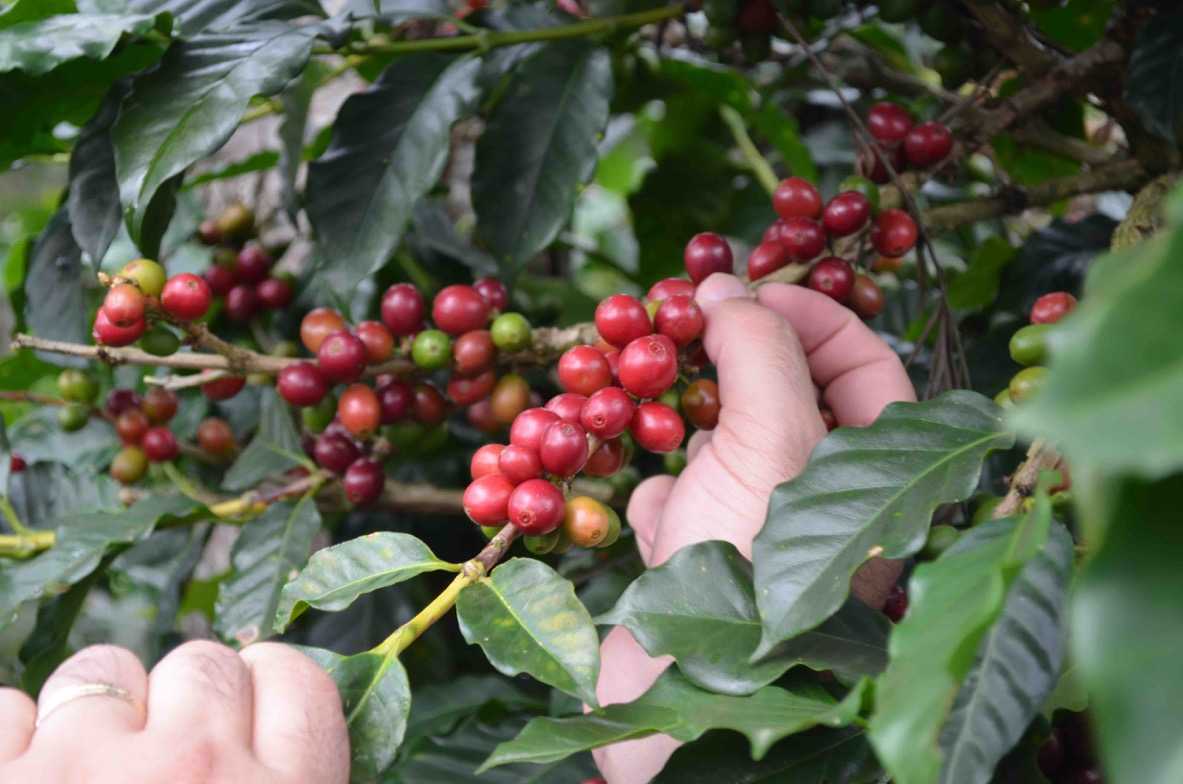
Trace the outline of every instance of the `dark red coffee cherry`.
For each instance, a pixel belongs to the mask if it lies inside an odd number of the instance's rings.
[[[233,432],[229,424],[223,419],[216,417],[208,417],[199,424],[196,433],[196,439],[199,447],[206,452],[217,457],[225,457],[235,452],[237,447]]]
[[[538,451],[543,468],[550,473],[563,478],[570,477],[577,473],[586,461],[589,453],[586,431],[579,425],[560,421],[548,428],[544,435]]]
[[[488,397],[494,389],[497,380],[494,371],[488,370],[472,377],[454,376],[447,383],[447,396],[457,405],[466,406]]]
[[[278,374],[276,386],[278,392],[289,404],[300,407],[317,405],[329,391],[329,384],[319,368],[311,362],[301,362],[284,367]]]
[[[470,461],[470,475],[473,480],[485,475],[499,473],[499,459],[501,454],[506,447],[501,444],[485,444],[476,450]]]
[[[11,473],[20,473],[26,470],[27,466],[27,462],[21,454],[12,453],[10,459],[10,464],[9,469]]]
[[[798,217],[785,220],[780,233],[780,241],[790,260],[798,263],[810,261],[824,251],[826,239],[825,232],[820,224],[813,220]]]
[[[178,397],[172,390],[161,387],[150,387],[144,395],[141,406],[143,411],[154,424],[163,424],[169,421],[176,415],[179,405]]]
[[[339,433],[326,432],[316,439],[313,450],[313,458],[320,467],[334,474],[343,474],[360,455],[360,451],[351,439]]]
[[[916,126],[909,131],[904,141],[905,156],[910,165],[917,168],[926,168],[942,161],[949,155],[953,146],[953,138],[948,128],[939,122],[927,122]]]
[[[414,394],[412,388],[408,383],[395,379],[376,387],[376,392],[381,409],[381,424],[393,424],[407,417],[413,408]]]
[[[638,405],[630,426],[630,431],[638,445],[651,452],[660,453],[672,452],[680,446],[685,434],[684,424],[676,411],[664,403],[653,401]]]
[[[849,263],[843,259],[836,257],[828,257],[820,260],[813,266],[808,277],[808,284],[809,288],[824,294],[839,302],[845,302],[850,295],[854,284],[855,272]]]
[[[128,409],[118,416],[115,421],[115,432],[123,445],[139,445],[142,441],[144,436],[151,427],[151,422],[145,413],[139,409]]]
[[[145,312],[146,298],[137,286],[125,283],[112,286],[105,296],[102,307],[108,319],[118,327],[126,327],[143,320]]]
[[[901,621],[906,613],[909,604],[907,593],[903,586],[897,584],[893,586],[881,611],[893,622],[897,623]]]
[[[666,278],[652,285],[647,294],[647,299],[651,302],[659,302],[671,296],[682,294],[693,296],[695,288],[694,284],[688,280],[680,278]]]
[[[871,241],[876,251],[885,256],[896,257],[904,255],[915,246],[919,231],[913,219],[907,212],[897,209],[887,209],[880,213],[871,231]]]
[[[205,383],[201,387],[203,394],[209,399],[215,401],[227,400],[234,397],[245,387],[246,381],[245,377],[239,376],[226,376]]]
[[[659,333],[668,337],[679,347],[683,347],[700,337],[705,326],[705,318],[703,312],[693,298],[687,295],[677,295],[668,298],[661,303],[654,318],[655,327]]]
[[[874,104],[869,110],[867,116],[867,127],[872,136],[880,142],[890,147],[898,144],[904,141],[914,122],[912,116],[902,107],[897,104],[886,102]]]
[[[507,509],[509,521],[526,535],[539,535],[551,532],[561,523],[564,515],[564,501],[562,492],[548,481],[541,479],[530,479],[515,487],[509,498]]]
[[[146,321],[141,320],[125,327],[117,326],[108,318],[104,309],[100,307],[97,312],[92,329],[92,337],[96,342],[106,346],[117,347],[127,346],[139,339],[146,330]]]
[[[501,451],[498,460],[498,471],[515,485],[531,479],[540,478],[543,474],[543,464],[537,451],[521,446],[510,444]]]
[[[149,460],[153,462],[167,462],[176,458],[179,453],[179,445],[172,431],[162,425],[150,429],[144,434],[141,445]]]
[[[452,344],[452,352],[453,360],[452,367],[454,372],[461,375],[474,375],[493,368],[496,357],[496,349],[489,330],[474,330],[458,337]]]
[[[498,311],[503,311],[509,306],[509,294],[505,284],[496,278],[488,277],[483,277],[474,281],[472,288],[483,298],[491,309]]]
[[[225,313],[231,320],[242,323],[248,321],[256,315],[260,308],[260,302],[254,286],[246,283],[240,283],[232,288],[225,297]]]
[[[561,421],[555,413],[544,408],[530,408],[521,412],[513,421],[510,431],[510,443],[519,446],[536,451],[540,448],[544,435],[551,425]]]
[[[684,264],[691,281],[696,284],[715,273],[731,273],[733,269],[733,255],[730,247],[724,238],[714,232],[704,232],[693,236],[684,249]]]
[[[1054,781],[1064,765],[1065,761],[1064,749],[1057,730],[1053,729],[1051,733],[1037,751],[1037,763],[1040,770],[1047,778]]]
[[[412,335],[420,329],[424,318],[425,306],[423,297],[416,287],[409,283],[397,283],[388,288],[381,299],[381,320],[396,338]]]
[[[788,264],[789,258],[786,248],[778,239],[761,242],[748,256],[748,275],[750,280],[757,280],[782,268]]]
[[[467,332],[485,328],[489,320],[490,308],[485,299],[471,286],[456,284],[445,287],[437,294],[433,302],[432,318],[438,328],[454,337]]]
[[[238,253],[235,264],[235,271],[239,280],[244,283],[258,283],[268,276],[273,262],[271,256],[258,243],[248,243]]]
[[[385,325],[377,321],[362,321],[355,327],[354,334],[363,344],[365,348],[367,361],[372,364],[379,364],[389,359],[393,352],[393,337]]]
[[[560,358],[557,368],[559,383],[565,391],[587,396],[612,383],[612,373],[608,362],[602,353],[592,346],[580,345],[568,349]]]
[[[543,408],[554,413],[563,421],[578,424],[580,420],[581,412],[588,399],[585,395],[576,393],[564,392],[550,399]]]
[[[268,277],[260,282],[255,288],[256,298],[263,308],[274,310],[279,310],[288,306],[294,298],[294,291],[289,281],[284,278]]]
[[[325,339],[317,352],[317,363],[325,378],[331,383],[349,383],[361,378],[367,363],[367,352],[365,344],[356,336],[346,331],[339,331]]]
[[[595,312],[595,323],[597,331],[603,340],[618,348],[622,348],[635,339],[652,333],[653,329],[650,317],[644,305],[634,297],[624,294],[616,294],[606,298],[599,303]]]
[[[1035,324],[1055,324],[1077,307],[1077,301],[1075,297],[1067,292],[1060,291],[1043,295],[1036,300],[1030,312],[1030,323]]]
[[[182,273],[169,278],[163,288],[160,299],[163,310],[174,318],[185,321],[201,318],[208,311],[212,298],[212,293],[209,286],[203,278],[191,273]]]
[[[651,335],[633,340],[621,353],[618,373],[621,385],[629,392],[639,398],[656,398],[672,386],[677,376],[677,349],[673,341],[663,335]]]
[[[486,398],[468,406],[465,412],[469,424],[483,433],[492,434],[499,432],[501,428],[501,424],[494,415],[490,399]]]
[[[139,409],[142,403],[140,396],[134,390],[123,388],[116,388],[109,393],[104,404],[104,408],[107,414],[112,417],[117,417],[124,412],[131,409]]]
[[[799,177],[791,177],[780,182],[774,192],[772,198],[773,208],[782,219],[799,218],[816,219],[822,212],[822,200],[820,192],[811,182]]]
[[[304,316],[300,326],[300,337],[303,344],[309,352],[316,354],[324,341],[331,335],[348,329],[346,323],[338,312],[330,308],[321,307],[313,310]]]
[[[630,424],[636,407],[631,397],[622,388],[609,386],[598,391],[588,398],[587,402],[583,405],[579,420],[585,430],[602,439],[612,439],[622,434]]]
[[[700,430],[713,430],[717,424],[721,406],[718,386],[716,382],[710,379],[700,378],[689,384],[683,392],[680,399],[681,408],[686,417],[694,427]]]
[[[204,270],[203,277],[211,290],[212,294],[218,296],[224,296],[238,283],[238,279],[232,268],[215,264]]]
[[[583,469],[584,474],[594,477],[605,477],[614,475],[623,467],[626,456],[626,451],[622,440],[618,438],[606,441],[594,452],[590,455]]]
[[[428,425],[437,425],[447,417],[447,402],[443,395],[436,387],[429,383],[419,383],[413,389],[413,410],[415,418],[418,422]]]
[[[873,279],[863,274],[858,274],[855,278],[848,300],[849,306],[861,317],[865,319],[873,318],[881,313],[885,305],[885,298],[881,289]]]
[[[350,464],[346,470],[342,480],[342,484],[347,500],[355,506],[364,506],[374,503],[381,497],[384,487],[385,475],[381,465],[378,461],[367,457],[362,457]]]
[[[858,231],[866,224],[871,212],[871,206],[869,201],[863,194],[856,191],[847,191],[837,195],[826,206],[823,215],[823,224],[827,232],[834,236],[844,236],[852,234]]]
[[[482,476],[472,481],[464,491],[462,502],[466,515],[476,524],[484,526],[495,526],[503,524],[508,519],[508,505],[515,488],[511,482],[498,472]]]

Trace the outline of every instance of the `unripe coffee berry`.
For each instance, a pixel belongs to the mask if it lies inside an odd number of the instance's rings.
[[[559,477],[568,478],[577,473],[587,460],[589,453],[586,431],[580,425],[559,421],[547,429],[540,444],[538,452],[544,470]]]
[[[540,535],[549,533],[559,526],[564,516],[564,501],[562,493],[555,486],[543,479],[531,479],[517,486],[510,495],[507,507],[509,521],[525,534],[532,535]]]
[[[393,352],[393,337],[390,332],[381,322],[373,321],[363,321],[356,326],[354,333],[363,344],[365,348],[367,361],[371,364],[379,364],[389,359]]]
[[[581,394],[566,392],[555,396],[548,401],[544,407],[558,416],[562,421],[579,424],[582,410],[589,397]]]
[[[178,396],[171,390],[158,386],[149,388],[143,397],[141,407],[151,422],[155,424],[162,424],[171,420],[177,412],[179,405]]]
[[[532,335],[531,325],[521,313],[511,312],[499,315],[493,322],[490,329],[491,338],[496,348],[506,352],[515,352],[523,350],[530,346]]]
[[[612,531],[612,512],[602,503],[588,496],[575,496],[566,501],[564,512],[563,530],[574,545],[586,548],[600,547]]]
[[[511,425],[517,417],[531,405],[531,392],[528,382],[519,375],[511,373],[503,376],[498,380],[490,397],[490,403],[492,414],[496,421],[503,425]]]
[[[812,219],[796,217],[785,220],[780,233],[780,241],[791,261],[800,263],[810,261],[824,251],[826,239],[825,232],[821,225]]]
[[[205,383],[201,387],[203,394],[209,399],[215,401],[227,400],[234,397],[245,387],[246,381],[245,377],[239,376],[226,376]]]
[[[555,413],[544,408],[535,407],[524,410],[514,419],[510,431],[510,443],[519,446],[536,451],[540,449],[545,434],[550,427],[556,423],[561,421]]]
[[[659,302],[671,296],[682,294],[694,295],[695,285],[688,280],[680,278],[666,278],[652,285],[647,294],[647,299],[652,302]]]
[[[1060,291],[1043,295],[1036,300],[1030,312],[1030,320],[1032,324],[1053,324],[1059,321],[1076,307],[1077,301],[1075,297],[1067,292]]]
[[[502,311],[509,306],[509,294],[505,284],[496,278],[488,277],[483,277],[474,281],[472,288],[478,292],[492,310]]]
[[[557,369],[559,382],[564,390],[586,396],[612,383],[612,372],[607,360],[601,352],[591,346],[581,345],[568,349],[560,358]]]
[[[62,398],[72,402],[91,403],[96,399],[99,391],[99,385],[90,375],[83,371],[71,368],[62,371],[59,375],[57,381],[57,388]]]
[[[498,460],[498,472],[507,478],[512,484],[516,485],[528,480],[543,477],[543,464],[537,451],[516,445],[510,444],[501,451]]]
[[[499,458],[506,446],[500,444],[485,444],[476,450],[470,461],[470,475],[473,480],[485,475],[499,473]]]
[[[1009,352],[1013,360],[1019,364],[1026,366],[1039,365],[1045,361],[1047,353],[1047,334],[1050,329],[1050,325],[1037,323],[1022,327],[1013,334],[1009,342]]]
[[[700,378],[687,385],[680,398],[681,407],[686,417],[694,427],[700,430],[713,430],[717,425],[721,405],[718,386],[716,382],[710,379]]]
[[[823,224],[827,232],[834,236],[844,236],[852,234],[860,230],[867,222],[871,213],[871,204],[864,195],[856,191],[847,191],[837,195],[826,206],[823,215]]]
[[[328,392],[329,384],[319,368],[310,362],[301,362],[284,367],[277,375],[276,388],[281,397],[290,404],[298,407],[313,406],[320,402]]]
[[[939,122],[925,122],[911,129],[904,140],[904,149],[907,160],[910,165],[917,168],[927,168],[945,159],[953,148],[953,138],[948,128]]]
[[[1009,384],[1008,389],[1011,400],[1016,403],[1021,403],[1030,398],[1040,390],[1046,381],[1047,368],[1037,366],[1023,369],[1014,375]]]
[[[678,413],[665,404],[651,401],[638,406],[631,424],[630,431],[639,446],[651,452],[663,453],[672,451],[680,446],[685,432],[682,420]]]
[[[412,344],[412,359],[417,366],[426,370],[437,370],[447,367],[451,361],[452,346],[450,337],[443,331],[436,329],[428,329],[420,332],[416,335]]]
[[[376,389],[377,395],[381,410],[381,422],[385,425],[393,424],[407,417],[413,407],[414,395],[412,387],[405,382],[395,379],[383,384]]]
[[[350,464],[346,470],[342,480],[342,486],[348,501],[355,506],[365,506],[373,503],[381,497],[385,481],[385,475],[381,465],[378,461],[367,457],[361,457]]]
[[[843,259],[836,257],[827,257],[817,262],[812,268],[808,277],[808,286],[815,291],[826,295],[839,302],[845,302],[849,296],[853,287],[855,276],[855,272],[849,263]]]
[[[321,345],[330,335],[346,330],[346,323],[338,312],[330,308],[322,307],[313,310],[304,316],[300,326],[300,335],[301,341],[307,350],[313,354],[317,353]]]
[[[234,203],[227,207],[223,211],[216,219],[217,227],[224,237],[241,240],[251,236],[254,232],[255,217],[253,211],[248,207],[240,203]]]
[[[140,409],[130,409],[120,414],[114,425],[117,436],[124,445],[139,445],[152,425],[149,419]]]
[[[492,368],[496,357],[496,349],[489,330],[476,330],[465,333],[456,339],[452,346],[452,368],[455,373],[464,376],[477,374]]]
[[[174,333],[162,325],[158,325],[146,332],[140,340],[140,347],[146,352],[155,356],[170,356],[180,349],[180,341]]]
[[[301,422],[305,430],[310,433],[317,434],[323,432],[332,421],[336,413],[336,399],[330,392],[320,402],[312,406],[306,407],[301,411]]]
[[[822,199],[819,191],[813,184],[800,177],[791,177],[780,182],[774,192],[772,198],[773,208],[782,219],[799,218],[815,219],[820,215],[822,210]]]
[[[747,263],[749,279],[754,281],[764,277],[784,267],[789,261],[789,255],[783,244],[777,239],[762,242],[753,249],[748,258]]]
[[[502,525],[508,519],[508,505],[515,488],[508,479],[498,473],[483,475],[472,481],[464,491],[462,502],[465,513],[474,523],[484,526]]]
[[[913,120],[910,114],[902,107],[896,104],[888,102],[882,102],[874,105],[868,110],[867,121],[868,129],[872,136],[879,141],[891,146],[898,144],[903,141],[913,126]]]
[[[685,247],[683,258],[686,270],[692,282],[696,284],[715,273],[732,273],[734,263],[731,249],[724,237],[712,232],[703,232],[692,237]]]
[[[165,285],[167,276],[163,267],[153,260],[142,258],[131,261],[118,272],[118,277],[132,281],[144,295],[152,297],[159,297]]]
[[[142,447],[149,460],[153,462],[167,462],[176,458],[179,453],[179,445],[173,433],[167,427],[160,426],[149,429],[144,435],[142,441]]]
[[[905,254],[915,246],[918,235],[918,229],[913,219],[907,212],[897,209],[887,209],[880,213],[871,231],[871,241],[876,251],[885,256],[897,257]]]
[[[628,427],[635,411],[635,404],[626,392],[619,387],[610,386],[600,390],[590,396],[582,408],[579,421],[587,431],[602,439],[612,439],[622,434]]]
[[[323,375],[331,384],[354,382],[363,375],[367,362],[367,354],[365,344],[356,336],[344,330],[333,334],[324,340],[317,352],[317,363]]]
[[[668,337],[679,347],[683,347],[700,337],[705,326],[705,316],[691,295],[677,295],[668,298],[661,303],[654,319],[655,327],[659,333]]]
[[[109,289],[104,299],[102,307],[108,319],[118,326],[126,327],[144,318],[146,298],[137,287],[131,284],[117,284]]]
[[[880,197],[879,188],[867,178],[857,175],[851,175],[841,181],[838,188],[839,193],[854,191],[862,194],[867,200],[872,212],[879,210]]]
[[[360,456],[360,452],[356,445],[347,437],[338,433],[325,433],[317,438],[313,448],[313,458],[320,467],[332,473],[341,474]]]
[[[402,337],[414,334],[420,329],[424,318],[425,307],[422,295],[415,286],[409,283],[398,283],[389,287],[382,297],[380,310],[382,321],[395,337]]]
[[[225,314],[233,321],[244,323],[249,321],[259,312],[260,302],[254,286],[250,284],[240,283],[232,288],[225,296]]]
[[[626,347],[631,341],[649,334],[653,332],[652,322],[644,305],[634,297],[624,294],[616,294],[606,298],[599,303],[595,311],[595,325],[600,337],[609,344],[618,348]]]
[[[129,345],[139,339],[144,333],[146,329],[146,321],[142,319],[122,328],[108,318],[104,309],[100,307],[97,312],[92,329],[92,336],[95,341],[103,345],[114,347],[121,347]]]
[[[141,479],[148,470],[148,459],[142,448],[135,446],[129,446],[119,451],[113,459],[110,468],[111,476],[122,484],[126,485],[133,484]]]
[[[90,411],[88,407],[82,404],[72,403],[58,408],[57,417],[59,427],[65,432],[74,432],[85,427],[89,420]]]
[[[212,298],[212,292],[203,278],[190,273],[182,273],[171,278],[166,282],[160,295],[161,307],[173,318],[186,321],[200,318],[208,311]]]
[[[629,392],[639,398],[652,398],[660,396],[673,384],[677,376],[677,350],[672,340],[663,335],[651,335],[634,340],[621,353],[618,373],[621,385]]]
[[[473,287],[460,284],[456,284],[445,287],[437,294],[433,302],[432,319],[438,328],[451,335],[456,336],[470,331],[484,328],[489,320],[490,308],[488,303]]]

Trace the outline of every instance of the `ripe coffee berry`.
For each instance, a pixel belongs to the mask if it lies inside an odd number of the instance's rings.
[[[705,232],[694,235],[684,249],[684,264],[691,281],[696,284],[715,273],[732,273],[734,263],[731,249],[726,240],[719,235],[711,232]]]
[[[701,310],[693,298],[687,295],[677,295],[668,298],[661,303],[654,318],[655,327],[659,333],[668,337],[679,347],[683,347],[700,337],[705,326],[705,319]]]
[[[121,328],[108,318],[104,308],[100,307],[97,312],[92,329],[92,336],[95,341],[103,345],[114,347],[120,347],[129,345],[139,339],[144,333],[146,329],[146,323],[143,319]]]
[[[223,457],[233,453],[236,448],[235,439],[231,427],[225,420],[215,417],[210,417],[203,420],[197,428],[196,437],[198,445],[202,450],[214,456]]]
[[[447,395],[457,405],[466,406],[488,397],[496,385],[496,376],[493,370],[487,370],[482,373],[471,377],[455,376],[451,377],[447,385]]]
[[[499,473],[499,458],[506,446],[500,444],[485,444],[476,450],[470,461],[470,475],[473,480],[485,475]]]
[[[686,417],[694,427],[700,430],[713,430],[717,425],[721,405],[718,386],[716,382],[710,379],[701,378],[690,383],[683,392],[680,399],[681,408]]]
[[[474,281],[472,288],[482,297],[491,309],[502,312],[509,306],[509,295],[505,284],[495,278],[483,277]]]
[[[376,392],[381,410],[381,424],[393,424],[405,418],[412,411],[414,396],[413,389],[409,384],[396,379],[383,384],[377,387]]]
[[[677,376],[677,350],[672,340],[663,335],[651,335],[632,341],[621,353],[619,364],[619,377],[621,385],[629,392],[639,398],[654,398],[659,396],[672,386]]]
[[[548,481],[541,479],[532,479],[524,482],[512,490],[507,506],[508,520],[526,535],[539,535],[549,533],[559,526],[564,516],[564,501],[562,492]]]
[[[160,297],[166,281],[166,274],[164,268],[153,260],[141,258],[131,261],[120,270],[118,277],[126,279],[134,283],[143,294],[150,297]]]
[[[538,452],[534,450],[512,444],[509,444],[500,454],[498,464],[498,471],[514,485],[519,484],[530,479],[540,478],[543,474],[543,465]]]
[[[456,336],[470,331],[484,328],[489,320],[490,308],[485,299],[471,286],[455,284],[444,288],[435,297],[432,308],[432,318],[438,328],[451,335]]]
[[[531,405],[531,391],[527,381],[519,375],[510,373],[501,377],[495,386],[490,398],[490,403],[492,414],[496,421],[503,425],[511,425],[517,417]]]
[[[395,337],[411,336],[420,329],[424,318],[425,306],[422,294],[411,283],[401,283],[390,286],[382,297],[380,309],[382,321]]]
[[[583,406],[579,420],[585,430],[602,439],[613,439],[620,435],[628,428],[635,410],[635,403],[621,387],[605,387],[592,395]]]
[[[347,500],[355,506],[363,506],[371,504],[379,499],[384,488],[385,477],[381,464],[375,460],[363,456],[350,464],[343,477],[342,484]]]
[[[447,417],[447,402],[444,397],[436,387],[428,383],[419,383],[413,389],[413,410],[416,421],[426,425],[437,425]]]
[[[486,398],[467,407],[465,412],[467,421],[476,429],[487,434],[497,433],[501,429],[501,425],[494,417],[490,400]]]
[[[554,424],[561,421],[555,413],[544,408],[535,407],[524,410],[514,419],[510,431],[510,443],[522,447],[536,451],[540,449],[546,431]]]
[[[112,417],[117,417],[127,410],[140,408],[142,402],[140,396],[132,390],[123,388],[112,389],[107,397],[104,406],[106,413]]]
[[[600,502],[587,496],[576,496],[566,501],[563,525],[563,531],[575,546],[592,548],[604,545],[612,532],[614,512]]]
[[[605,477],[613,475],[619,471],[625,463],[626,451],[622,440],[618,438],[606,441],[589,457],[582,472],[591,477]]]
[[[455,373],[462,375],[473,375],[492,368],[496,357],[496,349],[489,330],[476,330],[462,335],[455,340],[452,346],[452,368]]]
[[[808,284],[809,288],[824,294],[839,302],[845,302],[849,296],[853,287],[855,276],[854,270],[848,262],[838,257],[827,257],[817,262],[812,268],[808,277]]]
[[[555,413],[562,421],[579,424],[581,412],[588,399],[585,395],[567,392],[558,395],[552,398],[545,404],[544,408]]]
[[[117,284],[109,289],[104,299],[102,307],[108,319],[118,326],[126,327],[144,318],[145,306],[145,297],[136,286],[129,284]]]
[[[220,401],[232,398],[242,390],[247,382],[244,376],[227,376],[207,382],[200,387],[203,393],[209,400]]]
[[[651,452],[660,453],[670,452],[678,448],[682,441],[685,433],[684,425],[681,418],[675,410],[661,402],[647,402],[638,406],[630,426],[630,431],[639,446]]]
[[[321,307],[313,310],[304,316],[300,326],[300,335],[301,341],[307,350],[314,354],[318,352],[321,345],[329,336],[347,329],[345,321],[337,311],[326,307]]]
[[[586,396],[612,383],[612,372],[607,360],[601,352],[591,346],[581,345],[568,349],[560,358],[557,369],[559,382],[564,390]]]
[[[599,303],[595,312],[595,325],[600,337],[609,344],[621,349],[633,340],[652,333],[653,329],[650,317],[644,305],[634,297],[624,294],[616,294],[606,298]]]
[[[695,288],[694,284],[687,280],[680,278],[666,278],[652,285],[647,294],[647,299],[651,302],[659,302],[671,296],[682,294],[693,295]]]
[[[313,458],[320,467],[335,474],[342,474],[360,456],[360,452],[356,445],[347,437],[338,433],[326,433],[316,439],[313,449]]]
[[[906,591],[902,586],[897,584],[892,588],[884,605],[882,611],[892,622],[897,623],[903,619],[908,607],[908,597]]]
[[[355,327],[354,334],[363,344],[365,348],[367,361],[372,364],[378,364],[388,359],[393,354],[393,337],[387,328],[382,323],[375,321],[362,321]]]
[[[773,208],[782,219],[799,218],[813,219],[818,217],[822,210],[822,200],[820,192],[811,182],[799,177],[791,177],[781,181],[775,190],[772,197]]]
[[[857,274],[855,278],[848,299],[848,304],[861,318],[868,319],[873,318],[881,313],[885,305],[885,299],[882,290],[872,278],[863,274]]]
[[[911,129],[904,140],[904,148],[906,159],[911,166],[918,168],[926,168],[944,160],[952,150],[953,138],[948,128],[939,122],[925,122]]]
[[[182,273],[171,278],[166,282],[161,293],[161,307],[171,316],[180,320],[191,320],[201,318],[208,311],[212,298],[212,293],[208,284],[199,276],[189,273]]]
[[[136,446],[129,446],[121,450],[115,455],[110,466],[110,472],[112,477],[124,485],[133,484],[141,479],[147,471],[148,465],[148,459],[143,449]]]
[[[813,220],[799,217],[785,220],[780,233],[780,240],[790,260],[796,262],[806,262],[816,257],[824,250],[826,241],[825,232],[820,224]]]
[[[289,281],[283,278],[268,277],[257,285],[255,291],[257,300],[264,309],[277,310],[287,307],[293,299],[294,292]]]
[[[514,485],[500,473],[495,473],[482,476],[472,481],[464,491],[462,502],[466,515],[476,524],[484,526],[495,526],[503,524],[507,520],[509,499],[515,490]]]
[[[1035,324],[1055,324],[1077,307],[1077,301],[1075,297],[1067,292],[1060,291],[1043,295],[1036,300],[1030,312],[1030,323]]]
[[[888,146],[892,146],[904,141],[914,122],[910,114],[902,107],[896,104],[888,102],[882,102],[874,105],[868,110],[867,121],[868,130],[874,138]]]
[[[130,409],[119,415],[115,422],[115,428],[117,436],[124,445],[137,445],[141,443],[145,434],[150,429],[151,424],[147,416],[139,409]]]
[[[246,283],[240,283],[232,288],[225,297],[225,312],[228,318],[237,322],[247,322],[257,314],[261,305],[254,286]]]
[[[761,242],[749,255],[747,263],[748,267],[748,275],[751,280],[757,280],[782,268],[789,262],[789,257],[784,245],[777,239]]]
[[[320,402],[328,392],[329,384],[319,368],[311,362],[301,362],[284,367],[278,374],[276,385],[278,393],[290,404],[296,406],[313,406]]]
[[[167,462],[176,458],[179,453],[179,445],[173,433],[166,427],[159,426],[149,429],[144,435],[142,441],[142,447],[149,460],[153,462]]]
[[[428,370],[438,370],[448,366],[452,356],[452,340],[444,331],[433,329],[420,331],[415,337],[412,344],[412,360],[418,367]]]
[[[235,271],[239,280],[245,283],[258,283],[268,276],[272,263],[272,258],[258,243],[249,243],[241,249],[236,258]]]
[[[176,394],[170,390],[162,387],[152,387],[144,394],[141,406],[143,411],[151,422],[155,424],[164,424],[173,418],[178,410],[179,402]]]
[[[509,312],[500,314],[493,322],[490,329],[491,337],[493,343],[497,349],[508,352],[514,352],[523,350],[529,347],[531,340],[531,326],[524,316],[518,313]]]
[[[871,231],[871,241],[876,251],[885,256],[896,257],[904,255],[915,246],[918,235],[917,225],[907,212],[897,209],[887,209],[880,213]]]
[[[827,232],[834,236],[844,236],[855,233],[865,225],[870,216],[871,206],[867,198],[862,194],[856,191],[847,191],[837,195],[826,206],[823,215],[823,224]]]
[[[20,473],[26,470],[27,466],[27,462],[21,454],[11,453],[9,469],[11,473]]]
[[[361,378],[367,363],[367,353],[365,344],[356,336],[346,331],[342,331],[333,334],[324,340],[317,352],[317,363],[324,377],[331,383],[349,383]]]
[[[543,467],[547,472],[563,478],[570,477],[577,473],[586,461],[589,453],[586,431],[579,425],[561,421],[548,428],[544,435],[538,452]]]

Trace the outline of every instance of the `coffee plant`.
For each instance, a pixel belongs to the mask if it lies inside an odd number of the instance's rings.
[[[600,780],[591,750],[659,734],[682,742],[654,781],[945,784],[1183,782],[1183,678],[1174,662],[1183,641],[1183,526],[1183,344],[1170,326],[1183,310],[1183,196],[1176,195],[1183,95],[1183,9],[1155,0],[690,0],[14,0],[0,11],[3,298],[0,391],[0,682],[35,694],[54,667],[87,643],[118,642],[150,664],[183,640],[207,636],[237,647],[271,637],[299,647],[332,674],[345,704],[355,782],[587,782]],[[695,293],[718,273],[735,274],[750,289],[796,283],[844,305],[900,355],[921,402],[894,402],[866,427],[844,427],[819,394],[818,443],[805,469],[776,487],[754,543],[707,538],[646,569],[625,509],[643,477],[680,473],[728,404],[702,339],[709,320]],[[615,626],[673,665],[633,702],[599,704],[600,640]],[[851,591],[856,571],[887,558],[903,570],[886,596]],[[742,489],[743,477],[723,477],[714,492]]]

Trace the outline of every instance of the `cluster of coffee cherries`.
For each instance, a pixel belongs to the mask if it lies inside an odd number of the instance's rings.
[[[885,161],[889,161],[897,173],[910,168],[919,170],[928,169],[939,164],[948,157],[953,147],[953,137],[948,127],[937,121],[916,123],[914,118],[903,106],[890,102],[879,102],[870,107],[865,119],[867,129],[874,140],[874,146],[861,149],[858,164],[860,172],[877,184],[890,181],[890,172]]]
[[[273,273],[274,258],[262,244],[252,239],[255,234],[255,220],[253,212],[243,204],[232,204],[215,218],[207,219],[200,224],[197,235],[201,242],[214,248],[212,263],[202,275],[214,296],[223,298],[223,312],[232,322],[245,323],[264,311],[285,309],[292,301],[295,293],[294,281],[286,275]]]
[[[1023,402],[1042,388],[1048,370],[1043,366],[1047,355],[1047,334],[1051,327],[1076,308],[1077,299],[1069,292],[1055,291],[1041,296],[1035,301],[1029,315],[1029,324],[1017,330],[1009,341],[1009,350],[1012,360],[1025,367],[1012,377],[1007,388],[1001,391],[995,399],[1003,407]]]
[[[138,341],[144,350],[158,356],[168,356],[180,348],[180,338],[166,325],[167,321],[188,322],[203,318],[209,309],[212,297],[208,284],[199,276],[185,272],[168,278],[161,264],[149,259],[135,259],[124,266],[111,281],[103,302],[96,313],[91,335],[98,344],[114,347],[128,346]]]
[[[526,547],[536,553],[561,551],[570,546],[606,547],[617,539],[621,521],[609,507],[586,495],[567,496],[564,492],[578,473],[594,477],[612,476],[628,462],[631,443],[653,453],[670,453],[679,448],[686,434],[681,414],[662,397],[672,391],[681,369],[692,370],[706,365],[700,341],[706,320],[694,297],[696,284],[714,272],[731,270],[731,254],[723,239],[712,234],[711,251],[687,255],[690,279],[668,278],[653,285],[644,301],[626,294],[615,294],[598,303],[594,321],[600,340],[594,345],[577,345],[564,352],[557,363],[557,378],[563,391],[544,404],[521,411],[512,421],[507,444],[487,444],[476,451],[470,464],[472,480],[463,494],[464,512],[490,535],[509,522],[526,536]],[[720,405],[717,383],[701,377],[687,385],[680,397],[680,407],[692,425],[708,431],[716,426]]]
[[[1038,750],[1037,763],[1040,770],[1052,784],[1103,784],[1104,778],[1098,765],[1089,717],[1086,712],[1057,711],[1053,719],[1049,735]]]

